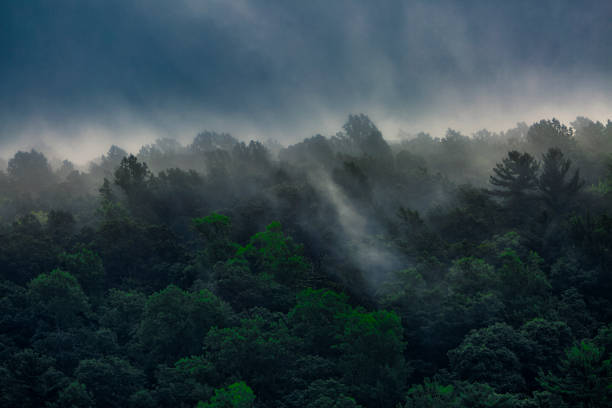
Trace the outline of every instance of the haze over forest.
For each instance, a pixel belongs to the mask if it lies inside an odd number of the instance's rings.
[[[612,5],[599,1],[388,1],[124,1],[33,1],[0,3],[0,407],[381,408],[581,408],[612,407]]]
[[[396,139],[400,129],[412,135],[422,131],[441,138],[449,127],[468,135],[483,128],[498,132],[513,127],[522,120],[529,124],[541,119],[555,117],[567,123],[582,115],[602,122],[608,118],[612,92],[609,18],[612,6],[602,1],[484,2],[419,1],[374,3],[362,1],[308,2],[190,1],[137,1],[6,2],[1,5],[0,124],[0,145],[7,160],[16,150],[34,148],[82,165],[115,144],[135,153],[141,145],[168,136],[186,143],[203,129],[231,133],[242,140],[273,138],[286,145],[318,133],[334,134],[350,113],[366,112],[389,139]]]

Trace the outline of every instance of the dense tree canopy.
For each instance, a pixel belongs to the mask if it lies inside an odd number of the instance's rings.
[[[441,138],[422,133],[390,142],[366,115],[351,115],[341,131],[331,137],[317,135],[285,148],[274,142],[242,141],[226,133],[202,132],[188,145],[162,138],[132,154],[114,145],[86,170],[61,159],[50,160],[38,151],[17,152],[0,173],[0,407],[93,407],[285,408],[612,407],[612,152],[611,125],[578,118],[571,128],[552,118],[497,134],[484,129],[470,136],[450,128]]]

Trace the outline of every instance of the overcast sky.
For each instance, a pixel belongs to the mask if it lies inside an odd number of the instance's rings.
[[[469,133],[482,127],[501,131],[521,120],[529,122],[554,116],[570,122],[579,114],[603,121],[612,115],[612,1],[371,1],[111,0],[97,1],[75,0],[5,0],[0,6],[0,157],[19,149],[41,146],[80,161],[99,155],[114,142],[131,150],[158,137],[175,137],[185,142],[201,130],[230,131],[241,139],[273,137],[287,144],[318,133],[331,134],[339,129],[349,113],[367,113],[389,138],[395,138],[400,128],[412,133],[421,130],[440,136],[448,126]]]

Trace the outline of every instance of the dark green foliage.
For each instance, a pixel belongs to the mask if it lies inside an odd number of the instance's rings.
[[[502,159],[502,163],[497,163],[489,180],[494,189],[488,192],[493,195],[500,198],[503,202],[504,208],[507,212],[504,214],[508,224],[515,226],[524,225],[529,222],[536,215],[538,210],[536,198],[536,195],[539,184],[538,175],[540,164],[533,156],[526,152],[520,153],[515,150],[509,152],[506,158]]]
[[[362,406],[357,404],[353,398],[347,395],[348,390],[346,386],[337,380],[331,379],[324,380],[320,379],[314,381],[308,385],[308,388],[302,391],[296,391],[289,395],[286,401],[289,406],[298,408],[299,407],[334,408],[361,408]]]
[[[385,407],[398,400],[403,389],[408,371],[402,353],[404,346],[402,339],[402,328],[399,317],[394,312],[380,311],[367,313],[363,310],[355,309],[345,318],[343,331],[340,335],[337,347],[340,351],[339,366],[343,373],[342,378],[344,383],[348,385],[350,394],[360,403],[367,406]]]
[[[76,224],[75,220],[72,214],[68,212],[60,210],[51,210],[48,214],[46,227],[51,237],[57,242],[61,242],[65,243],[68,242],[74,232]]]
[[[347,304],[347,297],[328,290],[306,290],[298,295],[298,303],[289,314],[290,322],[296,334],[304,337],[306,346],[310,352],[337,359],[339,368],[343,376],[343,383],[348,385],[348,392],[359,402],[369,406],[385,406],[386,402],[398,398],[393,395],[402,389],[404,380],[408,371],[403,359],[402,352],[404,346],[402,329],[399,318],[395,313],[386,311],[368,312],[360,308],[353,308]]]
[[[499,279],[499,290],[503,297],[506,308],[506,321],[518,324],[535,317],[543,315],[543,311],[549,298],[550,284],[541,268],[542,260],[537,253],[531,252],[525,261],[521,260],[513,250],[505,250],[500,256],[501,266],[498,271]]]
[[[116,289],[111,289],[107,294],[99,312],[101,324],[113,330],[117,337],[119,344],[124,345],[130,341],[135,335],[142,317],[145,308],[146,296],[140,292],[132,291],[124,291]]]
[[[521,332],[532,344],[532,352],[533,358],[526,362],[531,372],[530,381],[536,376],[539,370],[544,370],[546,371],[555,369],[564,352],[572,343],[572,331],[564,321],[551,321],[540,318],[536,318],[524,324],[521,328]]]
[[[252,408],[256,397],[250,387],[243,382],[237,382],[230,385],[226,388],[218,389],[214,390],[216,395],[212,396],[209,403],[199,402],[196,408]]]
[[[273,397],[278,398],[282,396],[281,390],[292,382],[290,373],[297,368],[297,363],[294,353],[298,350],[300,339],[292,335],[283,319],[283,315],[255,309],[250,316],[240,319],[240,326],[220,329],[215,327],[209,331],[204,340],[204,350],[207,357],[215,366],[217,374],[224,378],[235,380],[243,379],[252,386],[257,396],[267,400]]]
[[[162,406],[191,407],[195,406],[198,401],[202,400],[206,400],[213,394],[213,388],[208,384],[213,384],[219,381],[218,376],[212,363],[201,356],[194,356],[190,357],[185,357],[175,362],[173,366],[159,365],[155,374],[157,385],[154,393],[157,403]]]
[[[147,359],[169,363],[176,361],[180,357],[196,354],[200,351],[203,338],[211,327],[226,326],[230,316],[230,311],[225,304],[209,291],[205,290],[194,292],[187,292],[171,284],[166,288],[149,296],[145,304],[140,323],[136,333]]]
[[[50,330],[47,332],[39,332],[32,340],[32,345],[35,350],[43,354],[53,357],[56,361],[55,367],[66,373],[72,373],[81,360],[85,359],[98,358],[108,354],[115,354],[119,352],[119,348],[115,333],[110,330],[105,328],[94,330],[84,327],[78,328],[71,328],[67,330]]]
[[[77,279],[87,294],[97,296],[101,295],[105,282],[105,271],[100,257],[94,252],[86,248],[80,248],[79,252],[71,253],[64,253],[60,254],[59,259],[60,267],[69,272]]]
[[[34,408],[42,406],[47,402],[55,401],[61,391],[69,382],[65,375],[53,367],[55,362],[51,357],[37,353],[30,349],[24,349],[10,355],[0,368],[0,405],[8,407],[15,406]]]
[[[557,375],[550,372],[541,375],[538,380],[543,388],[553,394],[561,396],[563,400],[571,406],[589,407],[612,407],[612,362],[609,355],[601,348],[589,341],[582,341],[567,350],[565,358],[560,361]]]
[[[64,389],[60,391],[57,401],[50,406],[53,408],[92,408],[96,406],[92,395],[87,390],[86,386],[76,381],[74,381],[67,385]]]
[[[531,355],[532,343],[520,333],[505,324],[500,323],[489,327],[471,332],[464,340],[460,346],[448,352],[451,369],[462,379],[472,382],[488,383],[500,392],[519,392],[525,390],[526,384],[522,373],[524,357]]]
[[[206,241],[205,257],[209,265],[213,265],[217,262],[227,260],[235,251],[237,245],[233,244],[230,239],[231,225],[229,217],[217,213],[213,213],[205,217],[199,218],[194,218],[193,223],[195,228],[203,237]]]
[[[145,378],[143,372],[131,365],[128,361],[115,357],[106,357],[99,359],[92,359],[82,360],[76,369],[74,374],[77,380],[86,386],[86,388],[92,395],[97,407],[114,407],[123,404],[131,395],[139,390],[144,384]]]
[[[55,269],[49,273],[39,275],[28,284],[28,296],[31,302],[31,307],[40,319],[46,321],[54,327],[62,328],[66,328],[78,325],[83,319],[87,319],[90,312],[90,307],[88,299],[76,279],[69,273],[59,269]]]
[[[501,223],[501,209],[498,203],[493,200],[491,196],[484,191],[470,186],[461,186],[457,190],[450,208],[448,215],[442,208],[438,208],[431,216],[433,223],[444,238],[455,242],[463,240],[483,240],[495,232]]]
[[[10,162],[8,175],[0,171],[0,407],[166,407],[349,408],[372,407],[534,408],[611,407],[612,295],[612,230],[609,158],[612,125],[578,119],[575,133],[554,119],[498,133],[481,130],[470,137],[450,128],[441,139],[426,134],[390,143],[366,115],[355,115],[333,138],[319,135],[287,148],[271,142],[240,141],[226,134],[203,132],[187,147],[172,139],[157,140],[134,156],[114,146],[85,172],[62,160],[54,172],[43,154],[18,152]]]
[[[481,259],[471,257],[469,258],[462,258],[455,261],[449,271],[447,278],[451,286],[458,292],[469,297],[485,291],[493,289],[497,286],[497,277],[493,266],[489,265]]]
[[[571,288],[561,293],[554,307],[555,314],[557,315],[571,328],[573,336],[577,339],[581,339],[591,337],[594,333],[594,329],[599,325],[595,319],[592,310],[585,301],[585,297],[575,288]]]
[[[0,273],[3,278],[19,284],[24,285],[39,274],[48,272],[56,266],[55,252],[57,248],[50,237],[46,234],[39,220],[31,213],[15,221],[10,229],[0,230]]]
[[[128,400],[128,406],[131,408],[154,408],[158,406],[151,392],[145,389],[141,389],[130,396]]]
[[[404,408],[454,408],[460,406],[459,396],[457,394],[454,387],[451,385],[443,385],[426,378],[423,384],[417,384],[412,386],[407,392],[407,400],[403,407]]]
[[[579,169],[570,174],[571,160],[564,157],[563,152],[557,148],[551,148],[543,155],[542,168],[542,172],[539,179],[539,188],[542,194],[544,201],[548,207],[557,212],[561,211],[571,204],[572,199],[584,185],[584,181],[580,180]]]
[[[252,272],[248,265],[241,263],[226,264],[216,264],[213,270],[214,286],[214,292],[227,301],[237,311],[239,311],[259,306],[272,310],[279,311],[286,311],[294,303],[294,294],[285,286],[276,281],[272,275],[263,273],[256,274]]]
[[[0,344],[12,341],[20,345],[27,344],[35,329],[32,325],[32,319],[31,312],[28,308],[29,302],[26,289],[9,281],[0,281]]]
[[[305,347],[315,354],[324,356],[337,355],[337,350],[333,346],[343,333],[343,321],[352,309],[347,303],[348,296],[324,289],[317,290],[307,289],[298,294],[296,304],[288,315],[290,323],[294,333],[303,339]]]
[[[502,394],[498,393],[487,384],[479,383],[458,382],[454,384],[443,385],[439,382],[426,378],[423,384],[417,384],[412,386],[407,393],[407,400],[403,408],[464,408],[501,408],[534,407],[530,401],[521,400],[516,396],[512,394]]]
[[[461,383],[458,387],[462,404],[463,407],[486,408],[517,408],[523,406],[530,407],[531,405],[529,401],[521,401],[518,396],[511,394],[498,393],[489,385],[485,383]]]
[[[229,265],[248,263],[253,271],[260,274],[270,274],[280,283],[292,287],[303,287],[307,285],[310,277],[311,266],[308,260],[302,256],[303,247],[295,243],[291,237],[284,236],[280,222],[273,222],[266,227],[266,231],[255,234],[246,246],[238,248],[235,257],[229,261]]]
[[[119,166],[115,171],[115,177],[114,182],[125,191],[128,196],[140,192],[145,186],[145,185],[149,180],[151,176],[146,163],[140,163],[135,156],[131,155],[128,157],[124,157]]]
[[[206,205],[206,195],[204,191],[205,182],[201,175],[193,170],[185,171],[178,168],[169,168],[159,172],[159,174],[151,180],[149,188],[152,195],[151,202],[147,203],[151,206],[151,212],[155,214],[157,219],[162,220],[172,220],[171,224],[181,224],[181,217],[187,217],[201,212]]]
[[[120,212],[108,215],[101,224],[95,238],[95,245],[102,260],[107,277],[107,285],[114,287],[123,281],[139,281],[141,285],[153,289],[161,289],[169,284],[170,277],[167,270],[177,266],[182,266],[183,256],[182,249],[177,241],[177,237],[167,226],[146,224],[129,217]]]
[[[537,174],[539,168],[539,164],[535,158],[526,152],[510,151],[507,158],[505,158],[493,169],[494,175],[490,176],[490,183],[498,188],[492,191],[492,194],[506,198],[511,201],[517,203],[524,199],[527,194],[536,190],[538,185]]]

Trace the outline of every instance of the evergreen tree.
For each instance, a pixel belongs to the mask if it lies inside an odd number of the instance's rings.
[[[502,160],[502,163],[498,163],[493,170],[495,174],[490,176],[490,183],[497,188],[490,191],[492,194],[509,200],[513,202],[518,202],[524,199],[526,195],[536,190],[538,185],[537,173],[539,169],[539,164],[535,158],[526,152],[521,153],[515,150],[509,152],[507,157]]]
[[[543,156],[543,161],[542,172],[538,181],[538,186],[545,204],[555,212],[560,212],[569,205],[571,201],[584,185],[584,181],[580,177],[578,168],[571,175],[570,171],[571,165],[571,160],[566,158],[560,149],[556,148],[551,148]]]
[[[606,356],[605,350],[588,341],[583,341],[569,349],[566,353],[566,358],[561,361],[558,374],[552,373],[542,374],[538,379],[541,386],[547,391],[559,395],[572,407],[595,408],[612,407],[612,359]]]

